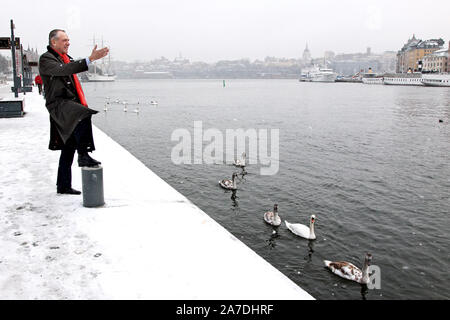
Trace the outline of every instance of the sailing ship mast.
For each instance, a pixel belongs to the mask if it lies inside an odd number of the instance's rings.
[[[116,76],[112,75],[110,71],[110,70],[107,71],[105,65],[105,61],[103,57],[101,60],[101,65],[98,67],[102,70],[101,74],[97,74],[97,65],[95,61],[93,62],[94,66],[94,73],[92,74],[88,72],[87,77],[89,82],[111,82],[115,81]],[[95,35],[94,34],[93,42],[93,46],[95,47],[96,43]],[[101,38],[101,42],[102,48],[104,47],[104,43],[103,36]],[[110,64],[111,58],[109,55],[109,59],[108,68],[109,69],[111,68]]]
[[[96,43],[95,34],[93,37],[93,49],[95,47]],[[96,63],[97,62],[93,61],[94,67],[94,74],[96,74]]]

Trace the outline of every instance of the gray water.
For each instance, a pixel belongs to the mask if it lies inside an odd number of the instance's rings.
[[[94,123],[133,154],[152,170],[279,270],[317,299],[412,299],[450,299],[448,264],[449,260],[450,158],[450,89],[346,84],[301,83],[294,80],[228,80],[224,89],[221,80],[143,80],[83,84],[90,105],[101,112],[94,117]],[[230,177],[238,169],[226,164],[205,165],[174,165],[171,161],[172,148],[178,143],[170,141],[172,132],[178,128],[187,128],[192,134],[194,121],[203,121],[203,129],[216,128],[225,133],[225,129],[280,129],[280,170],[276,176],[259,175],[259,165],[248,166],[246,176],[240,176],[236,198],[219,187],[218,180]],[[381,268],[381,290],[370,290],[363,295],[360,285],[337,277],[323,267],[323,260],[348,261],[360,266],[366,251],[373,255],[372,264]],[[296,237],[283,224],[274,236],[272,227],[263,222],[263,212],[273,209],[273,203],[278,203],[281,218],[290,222],[308,224],[309,215],[316,214],[316,241],[312,242]],[[129,113],[124,113],[122,105],[112,104],[108,112],[102,112],[106,96],[141,104],[139,115],[131,112],[136,106],[129,105]],[[141,105],[148,100],[158,100],[159,106]]]

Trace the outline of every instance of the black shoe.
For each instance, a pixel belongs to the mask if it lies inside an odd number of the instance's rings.
[[[57,189],[57,193],[60,194],[79,195],[81,194],[81,192],[71,188],[66,188],[64,189]]]
[[[83,153],[78,155],[78,163],[79,167],[97,167],[102,163],[90,157],[88,153]]]

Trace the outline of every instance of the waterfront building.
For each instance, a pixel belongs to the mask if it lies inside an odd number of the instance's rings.
[[[377,73],[394,73],[396,68],[396,52],[388,51],[378,54],[374,53],[368,49],[365,53],[343,54],[339,54],[334,57],[330,66],[336,72],[341,75],[350,76],[360,72],[365,73],[370,68]]]
[[[450,40],[448,44],[447,55],[447,63],[446,67],[447,65],[445,72],[450,73],[450,59],[449,61],[450,53]]]
[[[438,39],[422,40],[418,39],[413,35],[397,54],[397,63],[396,72],[399,73],[417,72],[421,71],[422,67],[422,63],[423,57],[443,48],[444,43],[443,39]]]
[[[448,70],[448,62],[449,50],[447,49],[441,49],[423,57],[423,62],[422,60],[423,68],[422,72],[436,72],[440,73],[447,72]]]

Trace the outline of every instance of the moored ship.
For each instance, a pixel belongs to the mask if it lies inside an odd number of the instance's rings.
[[[314,67],[310,69],[302,70],[303,71],[300,78],[300,81],[305,82],[335,82],[337,77],[337,73],[333,72],[333,70],[328,68],[320,68],[316,66],[314,66]]]
[[[423,74],[422,79],[422,81],[423,85],[427,86],[438,87],[450,87],[450,74],[446,74],[443,73],[439,74]]]
[[[388,74],[384,75],[384,79],[383,83],[386,85],[394,85],[413,86],[423,86],[422,79],[422,74],[420,73],[410,73],[402,74],[396,73],[398,74]]]
[[[87,78],[86,79],[87,82],[113,82],[116,80],[116,76],[111,70],[111,54],[109,54],[108,57],[108,62],[106,65],[103,57],[101,60],[101,64],[98,68],[95,60],[93,63],[93,73],[89,72],[86,73]],[[93,40],[93,45],[95,46],[96,45],[95,36]],[[103,38],[102,39],[102,47],[104,47]],[[100,72],[97,71],[97,69],[100,69]]]
[[[101,75],[97,73],[87,73],[87,81],[90,82],[114,82],[116,78],[116,76],[115,75],[111,75],[105,74]]]
[[[363,74],[362,79],[362,83],[367,84],[377,84],[382,85],[384,82],[384,78],[383,76],[373,72],[371,68],[369,68],[369,72]]]

